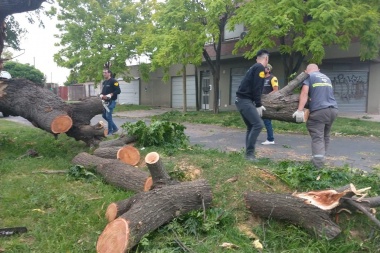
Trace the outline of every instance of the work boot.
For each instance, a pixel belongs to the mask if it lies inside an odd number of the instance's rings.
[[[246,160],[252,162],[256,162],[257,160],[254,155],[246,155],[245,158]]]

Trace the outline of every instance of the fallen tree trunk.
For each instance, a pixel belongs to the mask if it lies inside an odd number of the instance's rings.
[[[253,213],[261,217],[268,218],[273,218],[281,220],[285,220],[302,227],[315,234],[319,237],[325,237],[328,239],[334,239],[340,232],[340,228],[331,219],[332,215],[336,215],[342,211],[346,211],[350,213],[353,211],[358,211],[364,214],[380,228],[380,221],[376,219],[374,208],[380,206],[380,197],[365,198],[370,187],[358,189],[352,184],[348,184],[335,190],[333,189],[304,192],[300,193],[296,192],[291,195],[287,194],[270,194],[254,192],[249,192],[245,194],[245,201],[248,209]]]
[[[326,211],[312,205],[306,204],[304,199],[301,199],[290,195],[282,194],[271,194],[255,192],[249,192],[244,195],[247,208],[254,214],[264,218],[272,218],[280,220],[284,220],[292,223],[304,228],[311,233],[315,234],[319,237],[325,237],[330,240],[334,238],[342,232],[338,225],[333,222],[330,218],[330,211]]]
[[[152,177],[153,183],[152,189],[172,184],[175,184],[179,182],[177,181],[173,181],[169,175],[164,168],[162,161],[160,158],[159,154],[156,152],[152,152],[148,154],[147,154],[145,158],[145,161],[148,168]]]
[[[0,80],[0,111],[2,111],[9,115],[20,116],[30,121],[35,126],[53,134],[65,133],[72,127],[73,122],[68,113],[69,107],[66,103],[50,91],[42,88],[36,85],[32,82],[24,79],[10,79],[6,80]]]
[[[0,111],[7,115],[20,116],[31,122],[34,126],[57,136],[58,134],[65,133],[70,137],[72,137],[79,141],[83,141],[88,145],[97,145],[105,136],[106,131],[103,125],[99,125],[91,126],[91,120],[94,116],[102,113],[103,109],[100,99],[92,98],[84,100],[78,103],[68,104],[59,97],[47,89],[41,88],[32,82],[25,79],[9,79],[0,81]]]
[[[126,190],[130,190],[136,192],[148,191],[152,186],[152,179],[147,172],[143,171],[132,166],[113,159],[106,159],[102,158],[83,152],[73,158],[72,163],[84,166],[89,168],[94,167],[96,172],[104,178],[107,183]]]
[[[194,210],[204,209],[210,206],[212,201],[212,197],[211,188],[205,180],[198,180],[196,181],[188,182],[167,186],[147,192],[138,194],[137,196],[133,197],[134,201],[129,202],[127,211],[119,217],[107,225],[98,239],[97,244],[97,253],[116,253],[127,252],[135,246],[145,234],[151,232],[174,218]]]

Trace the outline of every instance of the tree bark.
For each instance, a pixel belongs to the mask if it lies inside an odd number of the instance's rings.
[[[266,95],[262,95],[262,103],[266,109],[263,113],[263,118],[296,123],[296,119],[291,116],[298,108],[299,98],[299,94],[292,95],[293,90],[297,88],[303,81],[307,79],[309,75],[303,72],[302,72],[286,86],[278,91]]]
[[[174,183],[179,183],[177,182],[172,182],[172,180],[164,168],[162,161],[160,158],[159,154],[156,152],[152,152],[148,154],[147,154],[145,158],[145,161],[148,168],[152,177],[153,183],[152,189],[153,188],[160,187]]]
[[[20,116],[30,121],[35,126],[51,133],[56,134],[67,132],[72,126],[73,122],[67,111],[70,111],[70,107],[62,100],[50,91],[42,88],[27,80],[23,79],[0,80],[0,111],[3,111],[11,115]]]
[[[118,218],[114,220],[107,225],[98,239],[97,244],[97,253],[111,253],[127,252],[137,244],[145,234],[151,232],[174,218],[194,210],[204,209],[210,206],[212,201],[212,196],[211,189],[206,180],[198,180],[164,187],[147,192],[138,194],[134,199],[134,203],[129,202],[127,205],[129,209]]]
[[[125,135],[121,135],[119,138],[105,141],[103,141],[99,143],[99,147],[103,148],[108,147],[120,147],[125,145],[131,143],[135,142],[137,139],[136,137],[132,136]]]
[[[73,158],[72,163],[84,166],[89,168],[93,167],[95,171],[103,177],[107,183],[120,188],[136,192],[149,191],[152,186],[152,180],[148,173],[129,165],[113,159],[106,159],[102,158],[83,152]]]
[[[93,98],[85,99],[78,103],[67,104],[59,97],[47,89],[41,88],[30,81],[25,79],[9,79],[0,81],[0,111],[9,115],[20,116],[31,122],[34,126],[51,133],[55,135],[62,133],[66,133],[70,137],[72,137],[79,141],[83,141],[88,145],[98,145],[100,141],[104,138],[106,132],[103,126],[99,124],[91,126],[91,120],[94,116],[102,113],[103,109],[100,99]]]
[[[319,237],[325,237],[330,240],[341,234],[341,230],[338,225],[333,222],[330,218],[330,212],[318,208],[312,205],[305,204],[305,200],[285,194],[271,194],[255,192],[249,192],[245,194],[245,201],[248,209],[254,214],[264,218],[272,218],[280,220],[285,220],[302,227],[311,233],[315,234]]]

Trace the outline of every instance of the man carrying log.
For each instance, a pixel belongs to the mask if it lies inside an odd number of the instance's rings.
[[[264,125],[261,118],[265,109],[261,102],[261,97],[263,89],[265,74],[265,67],[267,66],[269,59],[269,52],[266,50],[258,50],[256,63],[247,71],[236,93],[235,104],[247,127],[246,138],[246,150],[245,159],[254,162],[256,161],[255,154],[255,143]]]
[[[325,156],[330,140],[330,132],[332,125],[338,114],[337,103],[334,97],[332,84],[330,79],[324,74],[322,74],[316,64],[309,64],[304,72],[310,75],[303,83],[302,89],[300,94],[298,110],[293,114],[293,118],[296,118],[296,122],[304,122],[304,109],[307,102],[309,101],[309,107],[310,113],[306,125],[312,140],[312,162],[316,168],[320,169],[324,166]]]

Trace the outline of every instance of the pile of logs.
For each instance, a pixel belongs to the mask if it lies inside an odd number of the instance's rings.
[[[152,152],[146,155],[144,161],[148,169],[149,173],[135,166],[140,163],[140,155],[138,150],[129,143],[135,139],[127,136],[123,136],[117,139],[101,142],[93,155],[83,152],[74,157],[72,163],[93,169],[104,178],[106,182],[126,190],[137,193],[130,198],[110,203],[105,214],[106,218],[109,222],[98,239],[97,246],[97,253],[109,253],[128,252],[139,242],[144,235],[169,222],[174,218],[194,210],[204,210],[211,206],[212,196],[211,188],[207,181],[203,179],[186,182],[179,182],[172,179],[166,171],[158,153]]]

